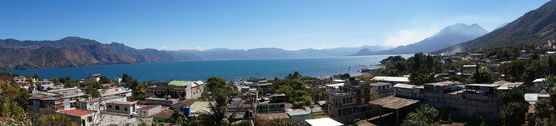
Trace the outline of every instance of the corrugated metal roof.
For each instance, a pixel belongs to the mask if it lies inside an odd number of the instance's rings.
[[[389,96],[389,97],[382,98],[375,100],[369,102],[370,104],[382,106],[382,107],[390,109],[394,109],[394,110],[409,106],[410,105],[414,104],[420,101],[418,100],[417,100],[402,98],[393,96]]]

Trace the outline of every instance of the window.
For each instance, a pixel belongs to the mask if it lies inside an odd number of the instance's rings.
[[[92,117],[88,117],[87,120],[90,122],[92,122]]]
[[[116,110],[120,110],[120,107],[118,106],[115,107]]]
[[[112,108],[112,105],[108,105],[108,108]]]
[[[125,111],[129,111],[128,110],[127,106],[126,108],[124,108]]]

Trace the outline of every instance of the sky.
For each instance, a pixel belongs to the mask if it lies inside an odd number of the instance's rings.
[[[9,0],[0,2],[0,39],[12,38],[22,40],[56,40],[70,36],[74,36],[96,40],[102,43],[118,42],[136,48],[151,48],[167,50],[188,49],[196,49],[201,50],[213,48],[247,49],[273,47],[292,50],[308,48],[320,49],[342,47],[354,47],[368,45],[398,46],[414,43],[431,36],[445,27],[457,23],[471,24],[477,23],[489,32],[505,23],[509,23],[531,10],[538,8],[550,0],[386,0],[234,0],[97,0],[93,1],[77,0]]]

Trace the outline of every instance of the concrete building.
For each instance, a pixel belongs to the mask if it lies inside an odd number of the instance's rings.
[[[371,99],[371,92],[372,88],[371,88],[370,84],[361,82],[359,80],[351,79],[351,80],[342,85],[343,84],[337,84],[327,85],[326,90],[328,97],[327,101],[328,111],[330,117],[340,117],[363,112],[369,111],[371,108],[370,104],[368,103]]]
[[[100,77],[103,75],[100,74],[89,74],[86,78],[85,80],[90,81],[99,82],[100,81]]]
[[[162,109],[162,106],[160,105],[144,105],[137,109],[137,114],[141,117],[148,117],[153,115],[156,114],[160,113]]]
[[[371,83],[370,86],[372,88],[371,92],[371,96],[372,94],[370,101],[375,100],[377,99],[386,97],[394,95],[394,92],[393,83],[379,82],[375,82],[377,83]]]
[[[36,87],[36,90],[42,91],[46,91],[54,88],[54,84],[53,82],[46,79],[42,79],[44,80],[38,81],[35,83]]]
[[[462,71],[461,75],[468,76],[469,76],[476,72],[477,70],[477,65],[463,65],[462,67]]]
[[[58,111],[57,113],[64,115],[68,117],[70,122],[74,122],[76,123],[80,126],[92,126],[96,123],[98,123],[97,117],[98,119],[98,113],[94,111],[79,109],[69,109],[71,110],[66,110]]]
[[[415,99],[423,99],[424,97],[424,86],[422,85],[401,84],[395,84],[394,87],[395,96],[404,98]]]
[[[131,115],[135,114],[136,106],[136,102],[126,102],[114,101],[112,102],[107,102],[106,105],[107,106],[106,111],[110,113],[120,114],[127,115]]]
[[[153,95],[157,97],[163,97],[169,95],[170,95],[175,98],[198,99],[197,98],[201,96],[204,89],[204,83],[201,81],[171,81],[167,86],[163,85],[156,86],[154,87],[149,87],[147,90],[148,95],[153,96]]]
[[[174,104],[178,103],[179,100],[177,99],[172,99],[168,97],[169,98],[146,98],[145,100],[147,105],[155,105],[170,106]]]
[[[409,78],[409,76],[407,75],[403,77],[384,76],[376,76],[372,78],[372,80],[378,82],[382,82],[391,83],[391,85],[393,85],[399,83],[410,83]]]

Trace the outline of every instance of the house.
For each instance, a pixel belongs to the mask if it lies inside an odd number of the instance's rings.
[[[120,114],[127,115],[133,115],[135,113],[136,107],[136,102],[128,102],[114,101],[112,102],[107,102],[106,105],[107,106],[106,111],[110,113]]]
[[[153,122],[168,122],[170,118],[174,113],[174,110],[165,110],[163,111],[158,113],[151,116],[149,116],[153,118]]]
[[[414,99],[423,99],[424,95],[424,86],[422,85],[401,84],[395,84],[394,87],[395,96],[400,97]]]
[[[391,83],[391,85],[393,85],[399,83],[410,83],[409,78],[409,76],[400,77],[386,76],[376,76],[371,79],[372,80],[378,82],[382,82]]]
[[[140,117],[149,117],[153,115],[161,112],[162,108],[162,106],[160,105],[145,105],[143,106],[139,106],[141,107],[137,109],[137,113],[139,116]]]
[[[286,98],[285,94],[275,94],[271,95],[269,100],[261,102],[257,103],[255,109],[257,113],[282,113],[286,112],[285,98]]]
[[[204,83],[201,81],[171,81],[167,86],[165,85],[160,85],[153,87],[149,87],[147,90],[148,95],[154,95],[158,97],[163,97],[169,95],[176,98],[196,99],[201,96],[204,89]]]
[[[326,103],[328,107],[328,112],[330,117],[341,117],[358,113],[369,111],[371,108],[370,104],[367,102],[371,100],[371,92],[372,88],[371,88],[370,84],[361,82],[360,80],[351,79],[343,85],[337,84],[327,85],[326,91],[328,98]]]
[[[184,108],[182,107],[189,106],[190,106],[197,101],[199,100],[195,99],[186,99],[184,100],[178,102],[178,103],[171,105],[170,109],[171,108],[173,110],[180,110]]]
[[[37,81],[35,84],[37,88],[36,90],[42,91],[46,91],[54,88],[54,84],[53,82],[46,79],[44,79],[40,81]]]
[[[100,77],[103,75],[99,74],[89,74],[86,78],[85,80],[89,81],[93,81],[98,82],[100,81]]]
[[[146,98],[145,100],[147,105],[155,105],[170,106],[174,104],[178,103],[178,99],[173,99],[169,97],[171,96],[166,97],[168,98]]]
[[[526,92],[529,93],[538,93],[545,89],[544,81],[547,79],[544,78],[538,78],[532,81],[533,83],[533,85],[528,85]]]
[[[303,109],[287,109],[287,110],[286,114],[287,113],[290,119],[290,120],[299,121],[303,121],[309,119],[313,119],[312,112],[312,110],[308,107],[307,107]]]
[[[477,67],[479,66],[475,65],[463,65],[462,68],[462,75],[467,76],[469,76],[476,72],[478,68]]]
[[[371,93],[371,101],[374,100],[381,98],[382,98],[394,95],[394,91],[393,84],[391,83],[379,82],[375,82],[377,83],[371,83],[370,85],[371,89],[372,89],[370,93]]]
[[[94,111],[89,110],[77,109],[69,109],[71,110],[66,110],[58,111],[57,113],[61,114],[67,117],[68,117],[70,122],[74,122],[81,126],[92,126],[96,123],[98,123],[97,119],[98,117],[98,113]]]

